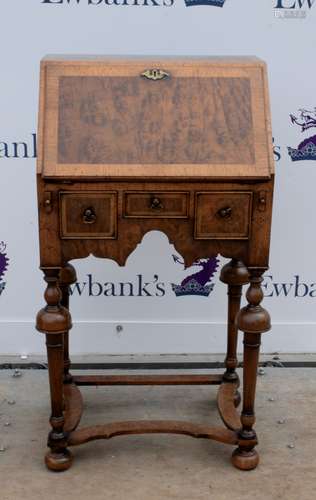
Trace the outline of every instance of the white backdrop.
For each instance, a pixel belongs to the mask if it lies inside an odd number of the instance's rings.
[[[268,61],[276,164],[276,185],[270,270],[265,275],[265,304],[273,317],[273,330],[263,337],[264,352],[316,352],[316,312],[315,209],[316,157],[295,162],[289,156],[287,147],[297,148],[302,140],[315,136],[316,130],[312,126],[305,131],[289,119],[291,114],[316,126],[315,63],[316,29],[316,0],[227,0],[223,6],[201,5],[186,6],[185,0],[14,0],[1,0],[0,139],[1,194],[0,255],[0,353],[44,353],[44,338],[34,330],[34,318],[43,301],[44,282],[39,271],[37,213],[35,183],[35,137],[37,117],[39,60],[47,53],[214,55],[256,55]],[[189,273],[194,273],[196,269],[185,270],[173,260],[174,249],[162,233],[155,232],[147,234],[122,269],[113,261],[90,258],[76,263],[79,283],[72,296],[74,327],[72,334],[72,351],[76,353],[184,353],[223,352],[225,348],[226,290],[215,275],[214,289],[208,298],[196,296],[176,297],[169,283],[179,283]],[[113,283],[114,294],[122,282],[139,283],[140,279],[148,284],[149,296],[117,296],[97,295],[100,289],[96,283]],[[9,259],[7,269],[1,277],[1,256]],[[123,325],[119,332],[116,325]]]

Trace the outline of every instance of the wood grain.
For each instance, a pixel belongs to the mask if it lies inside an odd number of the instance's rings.
[[[114,385],[123,386],[128,385],[137,386],[160,385],[164,386],[179,385],[219,385],[222,381],[222,375],[92,375],[81,375],[79,376],[74,376],[73,379],[74,383],[80,386],[103,386]]]
[[[238,384],[230,382],[225,382],[220,385],[218,392],[217,398],[217,402],[219,413],[224,423],[227,428],[232,430],[237,431],[241,428],[241,424],[240,417],[235,407],[234,399]]]
[[[61,266],[73,259],[87,257],[90,253],[95,256],[113,259],[121,265],[125,264],[127,258],[141,242],[146,233],[152,230],[163,231],[168,237],[170,242],[182,256],[187,266],[193,263],[196,259],[219,254],[225,257],[240,260],[246,265],[267,266],[269,256],[273,182],[249,183],[245,182],[213,182],[209,180],[204,182],[136,182],[134,178],[131,182],[79,182],[69,183],[47,182],[39,174],[38,183],[41,263],[42,267]],[[60,238],[60,195],[60,191],[68,196],[82,194],[82,200],[91,193],[112,193],[117,191],[117,239],[109,239],[100,237],[82,238],[80,231],[72,238]],[[243,221],[247,220],[251,226],[250,238],[232,239],[227,228],[227,223],[224,218],[222,234],[205,234],[206,238],[196,239],[196,193],[207,193],[211,196],[215,193],[233,193],[238,198],[239,192],[243,202],[245,193],[252,193],[253,201],[248,215],[236,206],[237,211]],[[125,197],[129,191],[142,197],[143,193],[174,193],[180,191],[190,192],[189,201],[188,217],[184,218],[160,217],[159,215],[152,217],[126,217]],[[51,194],[51,211],[47,214],[44,196],[48,189]],[[265,211],[261,212],[260,195],[262,191],[266,192],[267,201]],[[212,214],[213,205],[205,205],[205,214]],[[232,228],[240,226],[240,221],[237,216]],[[217,208],[225,208],[226,204]],[[249,206],[244,207],[247,211]]]
[[[234,240],[243,239],[248,239],[251,225],[251,216],[252,192],[232,192],[228,191],[218,192],[208,192],[196,193],[195,239],[230,239]]]
[[[61,226],[61,238],[100,239],[115,239],[117,234],[117,193],[108,191],[102,192],[94,192],[88,191],[84,193],[80,192],[76,193],[62,192],[60,194]],[[85,222],[85,214],[88,210],[94,215],[91,223]]]
[[[70,432],[76,429],[80,422],[83,410],[83,401],[82,396],[79,390],[74,383],[66,383],[63,387],[65,401],[64,420],[65,420],[64,429],[65,432]]]
[[[124,64],[122,59],[89,58],[80,63],[61,58],[44,60],[42,64],[40,125],[38,138],[40,155],[37,169],[46,177],[106,177],[111,178],[142,177],[159,178],[164,176],[195,178],[210,176],[214,178],[269,178],[273,170],[273,159],[268,149],[272,150],[270,118],[266,103],[266,69],[262,62],[253,58],[219,59],[205,58],[189,59],[131,59]],[[156,64],[172,75],[168,79],[154,82],[140,77],[141,73]]]
[[[163,192],[159,191],[149,192],[127,192],[124,193],[124,217],[134,217],[167,218],[187,218],[189,214],[189,192]]]
[[[61,77],[59,83],[58,164],[154,164],[158,163],[177,164],[206,164],[210,163],[225,164],[254,164],[254,147],[250,83],[248,78],[169,78],[159,82],[145,80],[139,76],[133,77],[79,77]]]
[[[133,421],[117,422],[78,429],[70,434],[68,442],[69,446],[75,446],[99,439],[109,439],[116,436],[122,435],[164,433],[180,434],[198,438],[206,438],[229,444],[237,444],[238,441],[237,434],[231,430],[213,427],[181,421],[158,421],[143,420],[139,421]]]

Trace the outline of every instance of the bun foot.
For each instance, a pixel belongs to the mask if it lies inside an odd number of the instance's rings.
[[[240,404],[241,402],[241,395],[239,391],[237,389],[234,396],[234,405],[236,409]]]
[[[241,470],[252,470],[256,468],[259,462],[259,456],[256,450],[254,449],[250,451],[246,451],[239,448],[238,448],[233,452],[232,457],[232,462],[235,467]]]
[[[59,471],[63,471],[67,470],[71,467],[73,460],[73,456],[71,452],[67,449],[65,449],[61,452],[48,452],[45,457],[45,463],[48,469],[59,472]]]

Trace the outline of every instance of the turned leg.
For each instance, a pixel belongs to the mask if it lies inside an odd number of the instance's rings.
[[[48,362],[51,402],[51,415],[50,422],[52,429],[48,437],[48,445],[51,450],[45,457],[45,462],[48,468],[55,471],[60,471],[68,469],[71,465],[72,461],[72,455],[67,449],[67,436],[63,429],[64,425],[63,406],[63,382],[64,362],[63,337],[71,327],[71,319],[68,310],[60,305],[61,297],[61,293],[58,284],[59,268],[43,268],[47,284],[47,288],[45,292],[45,298],[47,305],[38,313],[36,326],[38,330],[46,335],[46,339]]]
[[[225,361],[226,370],[224,374],[223,379],[228,382],[240,382],[236,371],[237,366],[238,366],[237,353],[238,329],[236,321],[237,315],[239,313],[242,290],[242,286],[249,282],[249,274],[247,269],[242,262],[233,259],[223,267],[221,271],[220,280],[228,285],[228,309],[227,332],[227,353]],[[241,398],[238,389],[235,395],[235,406],[238,406]]]
[[[257,373],[261,337],[261,333],[268,331],[271,327],[269,314],[260,304],[263,298],[263,294],[261,286],[262,278],[262,274],[265,269],[259,268],[250,268],[250,286],[246,294],[248,305],[241,310],[238,316],[238,328],[244,332],[244,357],[243,380],[243,405],[241,417],[241,421],[242,427],[239,433],[239,447],[233,452],[232,461],[234,466],[242,470],[250,470],[257,467],[259,460],[259,456],[255,448],[257,441],[257,437],[253,428],[255,421],[255,413],[254,409]]]
[[[69,310],[69,286],[77,281],[75,268],[69,263],[61,269],[59,276],[59,286],[62,294],[61,303],[62,306]],[[69,354],[69,331],[65,332],[63,337],[64,347],[64,383],[72,383],[72,377],[69,372],[71,364]]]

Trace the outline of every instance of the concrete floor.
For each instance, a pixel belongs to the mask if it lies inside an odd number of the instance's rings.
[[[75,460],[72,468],[68,472],[58,474],[47,471],[43,463],[48,427],[49,409],[47,371],[23,370],[21,378],[13,378],[10,370],[0,370],[0,445],[7,450],[0,452],[0,500],[70,499],[83,500],[156,500],[160,499],[203,500],[246,499],[259,500],[313,500],[316,496],[316,368],[266,368],[264,376],[259,377],[257,397],[257,430],[260,441],[259,447],[261,462],[257,470],[249,472],[238,471],[229,464],[232,447],[205,440],[196,440],[185,436],[155,435],[119,437],[106,441],[93,442],[74,449]],[[86,410],[81,423],[88,425],[119,419],[160,418],[188,419],[197,422],[219,423],[215,403],[216,387],[204,387],[165,388],[151,387],[82,388]]]

